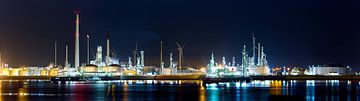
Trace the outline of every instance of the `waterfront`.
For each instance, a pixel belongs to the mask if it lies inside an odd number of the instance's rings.
[[[234,100],[282,100],[286,99],[291,100],[339,100],[343,101],[350,100],[356,100],[360,99],[357,95],[360,94],[360,87],[358,81],[351,81],[343,80],[345,81],[333,80],[313,80],[301,81],[297,80],[283,81],[278,80],[252,81],[248,83],[245,82],[209,84],[202,84],[202,81],[198,80],[175,81],[167,80],[132,80],[110,81],[82,82],[69,82],[65,84],[56,84],[49,81],[9,81],[1,81],[1,93],[0,95],[1,101],[14,100],[20,100],[24,101],[29,100],[74,100],[78,101],[87,100],[197,100],[201,101]]]

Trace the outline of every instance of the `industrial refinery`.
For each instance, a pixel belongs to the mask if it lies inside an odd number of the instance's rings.
[[[91,60],[87,56],[87,63],[84,65],[79,65],[79,41],[79,10],[74,13],[76,14],[75,25],[76,25],[75,32],[75,57],[74,66],[70,66],[67,62],[63,67],[59,67],[59,76],[65,76],[63,77],[72,76],[125,76],[129,76],[138,75],[142,76],[151,75],[191,75],[195,74],[206,75],[210,77],[214,77],[227,76],[231,75],[244,77],[252,75],[271,75],[269,66],[266,59],[266,55],[264,51],[264,48],[259,42],[257,47],[255,46],[256,42],[253,33],[253,38],[252,57],[248,56],[247,50],[245,45],[244,45],[241,58],[241,64],[236,64],[237,62],[235,57],[232,58],[232,62],[227,63],[224,56],[222,59],[221,63],[218,64],[214,59],[214,54],[211,54],[210,62],[206,68],[202,70],[198,68],[187,68],[187,70],[183,69],[182,62],[184,59],[183,49],[185,44],[176,43],[179,53],[178,58],[179,56],[178,62],[174,62],[173,55],[171,52],[169,55],[169,66],[164,66],[162,55],[162,46],[163,42],[161,42],[161,52],[160,57],[161,65],[158,67],[145,65],[145,52],[143,51],[134,50],[134,57],[129,57],[127,62],[120,61],[117,58],[110,55],[110,33],[106,33],[106,39],[105,56],[103,56],[103,46],[97,46],[95,59]],[[89,45],[89,35],[87,35],[87,52],[89,52],[88,43]],[[67,57],[65,61],[68,61]]]
[[[252,45],[250,48],[243,45],[241,56],[234,56],[230,58],[223,56],[221,61],[215,61],[216,52],[211,52],[207,67],[203,68],[187,68],[183,67],[184,55],[183,51],[185,44],[176,43],[178,52],[177,61],[173,58],[174,54],[172,53],[168,54],[169,65],[165,66],[163,60],[163,41],[160,42],[160,66],[147,66],[145,63],[145,51],[139,50],[137,48],[137,44],[132,56],[128,57],[127,61],[120,61],[120,59],[112,54],[111,47],[112,47],[110,41],[111,33],[107,32],[104,33],[104,38],[106,41],[106,46],[98,45],[96,49],[95,57],[90,57],[90,51],[89,46],[90,40],[90,36],[86,34],[86,54],[87,56],[86,63],[80,63],[80,52],[80,34],[80,14],[79,10],[75,10],[75,31],[74,33],[75,37],[74,44],[74,65],[70,65],[69,52],[69,46],[65,44],[65,62],[63,66],[57,63],[57,44],[55,41],[54,60],[54,64],[43,67],[34,67],[26,66],[17,68],[13,67],[9,67],[3,63],[0,74],[4,76],[39,76],[62,77],[104,77],[127,76],[162,76],[166,75],[171,76],[188,76],[190,77],[196,75],[197,77],[202,76],[210,78],[237,77],[263,76],[284,75],[353,75],[354,73],[349,66],[313,66],[304,69],[298,68],[275,68],[271,69],[268,62],[266,52],[264,47],[261,43],[256,41],[255,34],[252,34]],[[239,59],[236,57],[242,57]],[[226,60],[232,60],[230,62]]]
[[[360,39],[360,0],[0,0],[0,101],[360,101]]]

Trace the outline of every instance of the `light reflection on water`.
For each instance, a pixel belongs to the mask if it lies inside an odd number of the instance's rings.
[[[359,85],[360,81],[319,80],[311,80],[301,81],[291,80],[287,81],[277,80],[266,80],[262,81],[258,80],[252,81],[248,83],[244,82],[229,82],[205,84],[201,81],[197,80],[187,80],[183,81],[179,80],[121,80],[117,81],[77,82],[68,82],[65,84],[52,83],[48,81],[0,81],[0,101],[15,100],[19,100],[23,101],[30,100],[71,100],[75,101],[90,100],[189,100],[209,101],[228,100],[305,100],[309,101],[322,100],[359,100],[360,89]]]

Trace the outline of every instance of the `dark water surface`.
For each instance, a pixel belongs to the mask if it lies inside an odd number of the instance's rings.
[[[212,101],[222,100],[225,101],[240,100],[244,101],[251,100],[278,100],[276,101],[285,100],[289,100],[293,101],[300,100],[308,100],[312,101],[317,100],[353,101],[360,100],[360,90],[359,81],[350,81],[328,80],[319,81],[315,80],[299,81],[291,80],[293,81],[276,81],[272,80],[260,81],[253,81],[249,83],[241,82],[210,84],[202,84],[202,81],[164,81],[142,80],[115,81],[109,82],[105,81],[91,82],[70,82],[63,84],[52,83],[49,81],[0,81],[0,101],[18,100],[45,101],[68,100],[78,101],[89,100],[150,100],[176,100],[187,101],[198,100],[203,101],[207,100]]]

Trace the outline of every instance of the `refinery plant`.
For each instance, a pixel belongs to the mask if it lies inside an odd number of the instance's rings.
[[[79,66],[79,17],[79,12],[77,11],[75,12],[76,16],[75,23],[76,27],[75,34],[75,64],[72,68],[68,63],[68,58],[66,58],[66,62],[64,67],[59,72],[59,76],[109,76],[132,75],[164,75],[195,74],[193,73],[205,74],[210,77],[216,76],[234,75],[238,76],[261,75],[270,75],[270,70],[266,58],[263,47],[258,42],[258,47],[255,47],[255,38],[253,35],[253,56],[251,57],[248,56],[245,45],[242,54],[242,60],[241,65],[237,65],[234,57],[232,63],[227,64],[224,56],[221,65],[217,65],[217,63],[215,63],[213,53],[206,71],[196,70],[188,70],[191,72],[185,72],[182,69],[183,53],[183,49],[186,44],[180,45],[182,44],[176,43],[178,47],[179,53],[179,58],[177,63],[173,62],[173,55],[174,54],[170,53],[169,64],[168,68],[163,68],[165,67],[162,59],[162,41],[161,44],[161,62],[159,67],[147,66],[143,63],[145,63],[144,51],[139,51],[135,48],[133,57],[129,57],[127,62],[120,62],[117,58],[110,56],[110,37],[109,33],[106,33],[106,55],[102,56],[103,50],[102,46],[98,46],[96,50],[96,55],[94,60],[90,60],[88,55],[87,64]],[[257,50],[257,63],[255,63],[255,50]],[[87,34],[87,46],[89,43],[89,37]],[[86,51],[89,52],[89,47]]]

